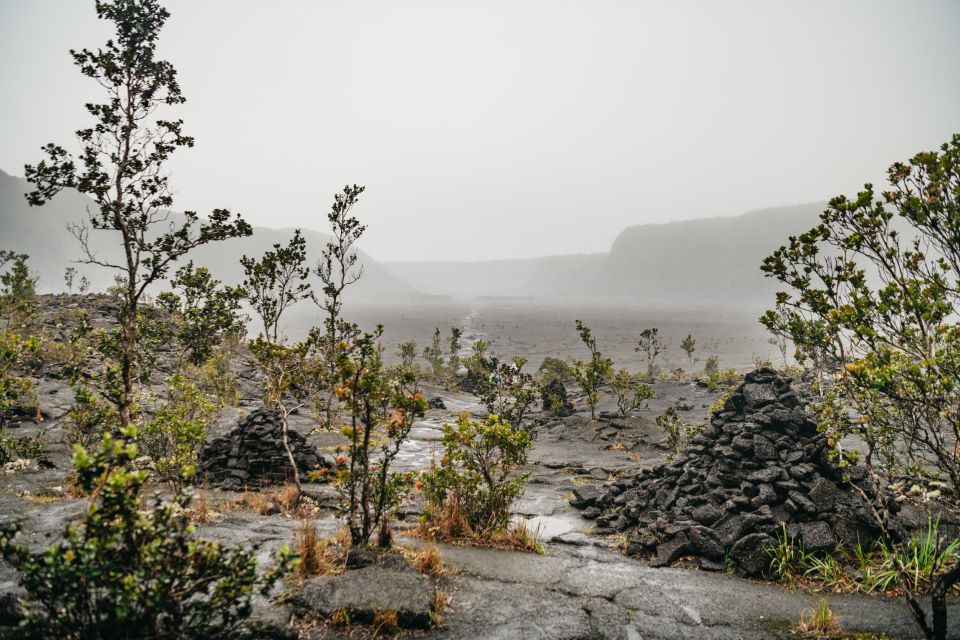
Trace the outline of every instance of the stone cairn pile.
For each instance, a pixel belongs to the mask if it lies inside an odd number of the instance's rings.
[[[228,435],[211,440],[201,452],[200,461],[201,476],[206,478],[211,485],[224,489],[237,491],[250,487],[261,487],[285,482],[292,477],[290,462],[283,445],[283,433],[282,420],[277,413],[260,408],[245,416]],[[288,439],[294,458],[301,473],[332,466],[300,434],[290,429]]]
[[[748,374],[711,421],[677,460],[621,477],[603,487],[580,486],[574,492],[573,506],[583,509],[583,516],[596,521],[598,534],[621,532],[627,534],[627,553],[652,557],[654,566],[667,566],[681,557],[694,556],[704,570],[724,570],[729,563],[746,575],[757,576],[767,573],[771,557],[767,551],[786,527],[787,534],[808,551],[831,551],[840,541],[849,547],[861,540],[865,545],[876,537],[870,512],[860,493],[843,481],[843,474],[829,461],[827,439],[817,431],[789,379],[766,367]],[[843,471],[859,486],[865,486],[861,469],[853,466]]]

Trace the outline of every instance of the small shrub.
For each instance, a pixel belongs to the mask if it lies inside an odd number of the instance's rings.
[[[39,434],[35,436],[11,436],[4,429],[0,428],[0,466],[19,459],[42,461],[46,461],[46,439],[44,434]]]
[[[695,425],[691,425],[684,422],[674,407],[670,406],[656,418],[656,424],[663,429],[666,435],[666,444],[671,453],[670,457],[672,458],[674,454],[682,453],[686,446],[688,441],[699,432],[701,428]]]
[[[68,443],[88,448],[100,440],[104,433],[110,432],[119,426],[119,418],[114,408],[98,400],[93,391],[88,387],[79,384],[74,387],[74,404],[67,412],[68,421],[64,423],[64,433]]]
[[[531,441],[526,431],[512,429],[508,423],[491,414],[485,422],[472,421],[467,414],[460,414],[455,425],[444,424],[442,442],[446,451],[439,463],[422,477],[427,500],[422,522],[429,533],[446,539],[473,538],[488,540],[508,527],[513,502],[523,493],[525,479],[530,474],[517,472],[526,463]]]
[[[608,381],[613,369],[613,361],[608,358],[604,358],[596,346],[596,339],[588,326],[577,319],[576,326],[582,342],[590,351],[591,356],[588,362],[577,360],[574,364],[573,374],[578,385],[583,392],[591,413],[591,419],[596,419],[596,406],[599,401],[599,388]]]
[[[214,419],[217,408],[195,385],[178,373],[168,379],[166,402],[154,413],[154,418],[143,426],[140,436],[140,441],[146,454],[152,459],[155,474],[160,480],[175,485],[194,476],[199,452],[206,440],[208,424]]]
[[[635,376],[625,369],[620,369],[610,378],[610,387],[616,397],[618,409],[621,416],[625,417],[632,412],[645,406],[649,400],[655,398],[656,394],[651,386],[638,381]]]
[[[21,583],[25,590],[25,630],[29,637],[62,639],[102,637],[114,637],[121,628],[126,637],[207,638],[229,637],[232,630],[250,613],[253,594],[267,595],[294,560],[285,548],[275,569],[260,574],[254,551],[193,539],[187,508],[190,501],[188,495],[177,492],[171,502],[156,501],[152,509],[143,512],[141,500],[147,473],[134,468],[136,430],[130,426],[119,440],[105,434],[98,451],[91,454],[76,446],[74,459],[79,487],[93,497],[82,523],[68,525],[64,539],[35,555],[12,542],[17,530],[9,525],[0,530],[0,553],[22,572]]]

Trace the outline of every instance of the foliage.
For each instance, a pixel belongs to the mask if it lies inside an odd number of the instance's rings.
[[[33,436],[17,436],[9,435],[5,429],[0,426],[0,466],[19,459],[43,461],[47,460],[46,451],[46,437],[43,433]]]
[[[430,366],[432,375],[436,379],[442,378],[444,371],[444,365],[443,352],[440,329],[437,327],[431,339],[431,344],[423,349],[423,356]]]
[[[198,367],[210,358],[214,350],[226,337],[242,335],[245,329],[246,319],[241,313],[241,303],[245,296],[243,288],[224,286],[204,267],[195,268],[191,260],[178,270],[171,284],[180,294],[163,292],[158,299],[159,304],[175,316],[177,327],[176,331],[178,341],[184,354],[189,354],[189,362]]]
[[[233,364],[233,358],[239,347],[239,342],[233,336],[214,349],[207,361],[203,364],[195,374],[198,386],[206,393],[214,398],[217,405],[224,406],[235,406],[239,404],[240,398],[240,391],[238,377]]]
[[[663,352],[665,347],[658,334],[658,327],[644,329],[641,333],[635,351],[644,354],[648,365],[648,378],[652,380],[656,378],[657,373],[656,362],[657,357]]]
[[[497,415],[516,429],[524,429],[527,412],[537,399],[538,387],[531,374],[524,371],[527,360],[519,355],[514,357],[508,362],[504,362],[496,355],[486,355],[486,342],[478,341],[474,346],[472,354],[465,363],[474,383],[474,393],[491,414]]]
[[[538,370],[538,376],[541,386],[545,386],[555,379],[565,384],[574,382],[574,375],[572,366],[567,361],[554,357],[545,357]]]
[[[401,358],[401,365],[404,369],[413,370],[417,352],[417,344],[413,341],[408,341],[398,344],[397,357]]]
[[[298,500],[302,489],[302,484],[299,469],[289,444],[289,416],[296,411],[314,401],[318,392],[318,386],[325,378],[326,369],[322,360],[313,355],[312,344],[309,340],[288,345],[273,342],[267,339],[262,334],[247,344],[263,377],[265,395],[264,405],[275,411],[281,417],[284,449],[290,465]]]
[[[73,287],[77,272],[76,267],[69,266],[65,269],[64,276],[64,281],[68,289],[68,293],[72,294]]]
[[[691,366],[692,367],[694,363],[694,359],[693,355],[696,347],[696,341],[690,333],[684,338],[682,339],[680,345],[682,350],[686,353]]]
[[[722,411],[727,401],[733,393],[735,389],[732,385],[726,388],[724,392],[720,394],[714,402],[709,405],[707,411],[708,415],[712,415]]]
[[[154,0],[131,2],[125,0],[101,1],[96,4],[98,18],[113,22],[116,33],[101,49],[70,51],[74,62],[83,75],[96,81],[107,93],[104,103],[89,102],[86,106],[96,125],[76,132],[81,148],[79,168],[64,148],[50,143],[43,148],[47,158],[34,166],[25,166],[25,176],[37,189],[26,196],[30,205],[41,206],[66,187],[91,197],[95,202],[85,223],[70,227],[86,256],[82,262],[115,270],[123,278],[123,295],[118,318],[121,330],[118,365],[119,383],[115,397],[122,424],[130,424],[134,393],[139,300],[150,285],[163,279],[176,261],[196,247],[218,240],[250,235],[251,226],[225,209],[215,209],[203,222],[195,211],[185,211],[181,220],[173,221],[169,213],[174,201],[164,166],[175,149],[193,146],[193,138],[183,134],[181,120],[148,119],[159,109],[184,103],[174,66],[156,58],[156,45],[159,33],[170,14]],[[90,230],[115,232],[119,238],[124,259],[115,263],[93,252],[88,242]]]
[[[705,365],[704,370],[707,375],[715,372],[719,370],[719,359],[716,355],[712,355],[707,358]]]
[[[178,492],[170,503],[157,498],[151,510],[141,511],[141,500],[147,473],[134,469],[136,429],[128,427],[121,440],[105,435],[98,450],[92,454],[76,446],[74,458],[79,486],[92,497],[82,524],[68,524],[64,539],[35,555],[12,542],[17,530],[9,525],[0,531],[0,548],[5,558],[20,569],[26,594],[26,631],[30,638],[226,638],[250,612],[253,594],[267,595],[292,562],[292,557],[284,548],[276,568],[259,575],[255,552],[241,548],[230,548],[195,539],[186,509],[190,497]]]
[[[373,535],[377,533],[379,546],[390,545],[389,518],[413,483],[412,474],[391,472],[391,466],[415,421],[424,415],[429,405],[417,388],[416,379],[412,372],[402,370],[391,376],[383,365],[380,338],[383,329],[379,326],[374,334],[366,333],[347,343],[341,343],[337,356],[338,382],[335,391],[346,410],[348,417],[342,431],[349,440],[347,445],[337,449],[344,454],[337,457],[336,481],[342,497],[339,509],[346,517],[353,545],[367,544]]]
[[[27,265],[28,255],[6,250],[0,250],[0,270],[4,269],[9,261],[10,267],[0,274],[0,297],[6,303],[28,303],[32,301],[36,293],[37,277],[31,273]]]
[[[39,401],[33,379],[25,374],[29,372],[33,360],[40,356],[43,345],[42,341],[35,336],[22,337],[12,330],[0,331],[0,428],[4,427],[12,414],[33,414],[35,419],[39,419]]]
[[[686,424],[673,406],[667,408],[664,412],[657,416],[656,423],[666,433],[666,444],[671,453],[670,457],[672,458],[674,454],[682,453],[685,449],[688,441],[700,431],[700,426]]]
[[[870,183],[852,200],[842,196],[832,199],[818,226],[794,238],[763,261],[762,269],[789,289],[778,294],[776,309],[766,313],[761,321],[776,335],[792,339],[800,361],[816,359],[822,353],[843,365],[839,377],[846,399],[862,418],[837,426],[860,437],[867,446],[866,460],[889,478],[904,471],[931,469],[947,478],[960,493],[960,449],[954,446],[960,435],[960,385],[960,328],[956,323],[960,280],[960,133],[938,151],[917,154],[907,164],[896,163],[887,171],[891,188],[878,199]]]
[[[448,342],[448,351],[449,355],[447,364],[448,370],[451,376],[456,376],[460,367],[460,358],[459,354],[461,347],[462,330],[458,327],[451,327],[450,332],[450,336]]]
[[[590,351],[590,360],[586,362],[579,360],[575,361],[573,369],[574,379],[583,392],[590,409],[592,419],[596,419],[596,406],[599,401],[599,391],[601,386],[607,382],[613,370],[613,359],[604,358],[596,346],[596,340],[589,327],[580,321],[576,319],[576,328],[583,343]]]
[[[63,426],[65,438],[69,443],[87,448],[99,441],[105,433],[114,432],[119,426],[119,420],[115,409],[109,405],[99,400],[91,389],[85,385],[78,384],[73,387],[74,395],[74,404],[67,412],[68,421]]]
[[[335,195],[334,202],[327,218],[331,226],[331,240],[327,242],[315,271],[322,283],[322,299],[312,292],[311,297],[324,314],[323,330],[312,329],[311,338],[327,363],[327,379],[320,384],[328,389],[318,413],[322,416],[323,425],[329,428],[333,423],[336,398],[333,388],[337,373],[337,349],[340,342],[355,339],[360,333],[357,325],[344,319],[342,314],[343,298],[347,288],[359,281],[364,272],[363,265],[358,263],[358,255],[355,245],[366,229],[351,212],[366,187],[355,185],[346,185],[341,193]]]
[[[901,588],[901,573],[906,577],[910,589],[918,593],[931,592],[938,579],[960,563],[960,539],[949,539],[940,532],[939,519],[929,520],[923,530],[899,544],[891,545],[880,539],[867,549],[859,544],[849,553],[841,548],[832,554],[806,552],[802,544],[788,534],[785,526],[781,527],[776,544],[766,551],[771,557],[770,572],[779,579],[791,585],[805,585],[837,591],[855,591],[867,593],[889,593]]]
[[[214,420],[218,407],[193,383],[180,374],[176,374],[167,379],[167,395],[165,403],[154,411],[153,418],[143,426],[139,433],[139,441],[144,453],[151,458],[155,475],[161,480],[179,488],[181,482],[194,476],[199,453],[206,439],[208,425]]]
[[[707,377],[707,388],[711,391],[715,391],[722,387],[730,387],[738,384],[742,377],[739,371],[733,368],[726,369],[716,369],[708,372]]]
[[[649,400],[655,398],[656,394],[651,386],[640,382],[637,377],[625,369],[618,369],[610,379],[610,386],[617,400],[617,405],[621,415],[625,417],[636,410],[644,407]]]
[[[286,246],[277,243],[258,260],[243,255],[240,261],[245,273],[245,278],[242,287],[251,306],[260,319],[263,329],[263,336],[268,340],[275,343],[280,340],[280,321],[283,314],[287,309],[310,295],[310,286],[307,280],[310,271],[306,266],[306,242],[299,229],[295,229],[293,236]]]
[[[455,425],[444,424],[442,441],[445,451],[438,464],[423,476],[423,484],[428,503],[423,516],[423,523],[431,533],[447,539],[466,538],[489,539],[496,534],[504,531],[509,524],[512,504],[523,494],[525,480],[529,474],[517,472],[527,462],[527,455],[532,442],[526,430],[515,429],[506,421],[493,414],[484,422],[473,421],[464,413],[459,415]]]

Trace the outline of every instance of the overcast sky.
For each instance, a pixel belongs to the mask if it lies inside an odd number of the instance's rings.
[[[580,1],[426,2],[166,0],[172,16],[161,36],[160,53],[176,66],[187,102],[179,112],[198,145],[177,154],[171,165],[177,210],[225,207],[241,211],[254,225],[324,228],[331,195],[348,181],[368,185],[356,214],[370,226],[362,246],[380,260],[478,259],[605,251],[622,228],[641,223],[735,214],[758,208],[821,200],[882,178],[887,165],[941,144],[960,129],[960,0],[814,1]],[[110,33],[96,18],[92,0],[0,0],[0,168],[19,176],[48,141],[74,146],[72,131],[89,123],[82,104],[99,93],[72,65],[67,49],[99,46]]]

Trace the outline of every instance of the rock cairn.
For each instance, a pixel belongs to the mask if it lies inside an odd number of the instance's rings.
[[[201,474],[213,485],[227,490],[240,490],[250,487],[258,488],[287,481],[293,476],[289,460],[283,445],[283,429],[281,417],[274,412],[261,408],[246,415],[228,435],[211,440],[202,451],[200,457]],[[290,429],[288,439],[294,458],[301,473],[332,466],[300,434]]]
[[[542,410],[550,412],[559,417],[565,417],[573,415],[574,408],[568,397],[566,389],[563,383],[557,378],[553,378],[548,384],[544,386],[541,392]]]
[[[791,387],[791,380],[766,367],[748,374],[701,433],[691,439],[690,447],[676,460],[621,477],[603,487],[577,487],[572,504],[597,523],[597,533],[627,533],[627,553],[652,557],[655,566],[669,565],[682,556],[695,556],[703,569],[722,570],[730,563],[747,575],[762,575],[768,570],[770,557],[766,550],[774,545],[782,527],[808,551],[831,551],[839,542],[854,546],[858,539],[868,544],[876,535],[869,510],[859,493],[842,480],[842,473],[828,460],[828,444],[806,412],[800,397]],[[859,467],[844,470],[858,486],[863,477]]]

